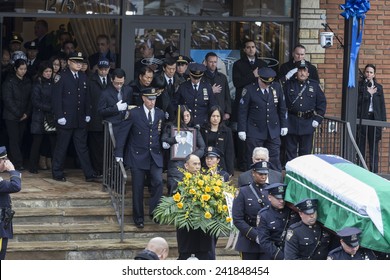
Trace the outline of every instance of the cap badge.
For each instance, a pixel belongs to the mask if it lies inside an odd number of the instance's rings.
[[[208,148],[208,152],[212,151],[212,147],[210,145]]]
[[[267,168],[267,162],[263,161],[262,164],[262,168]]]
[[[306,203],[306,207],[310,208],[313,207],[312,202],[311,200],[307,200]]]

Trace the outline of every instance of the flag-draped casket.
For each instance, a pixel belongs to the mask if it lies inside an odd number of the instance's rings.
[[[390,253],[390,181],[360,167],[338,156],[317,154],[302,156],[290,161],[286,165],[286,177],[285,182],[288,185],[285,200],[294,204],[305,198],[316,198],[319,200],[318,215],[318,221],[331,230],[337,231],[343,228],[352,226],[360,228],[363,232],[361,236],[361,246],[371,249],[383,252]]]

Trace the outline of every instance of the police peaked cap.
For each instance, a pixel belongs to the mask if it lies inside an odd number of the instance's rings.
[[[284,196],[286,189],[287,185],[282,183],[275,183],[271,184],[264,188],[268,191],[268,194],[274,196],[275,198],[282,199],[284,198]]]
[[[269,163],[266,161],[260,161],[251,165],[251,169],[261,174],[268,174],[269,172]]]
[[[2,159],[6,157],[7,157],[7,151],[5,146],[1,146],[0,149],[0,159]]]
[[[274,80],[276,76],[276,72],[272,69],[267,67],[263,67],[258,70],[258,75],[259,75],[261,80],[266,83],[270,83]]]
[[[316,209],[317,211],[318,199],[314,199],[306,198],[308,199],[304,199],[296,204],[295,205],[298,209],[300,211],[308,215],[315,213]]]
[[[337,232],[337,234],[348,246],[353,247],[357,247],[359,244],[359,235],[361,234],[361,230],[359,228],[353,227],[347,227]]]
[[[188,67],[190,72],[190,75],[195,78],[199,78],[202,77],[207,68],[206,67],[205,65],[198,63],[190,63]]]

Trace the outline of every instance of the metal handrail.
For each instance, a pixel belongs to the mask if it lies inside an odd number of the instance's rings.
[[[104,152],[103,175],[103,185],[110,194],[112,204],[115,211],[120,228],[120,241],[123,242],[124,238],[124,220],[125,198],[125,189],[127,178],[126,170],[122,161],[117,162],[115,159],[114,150],[116,143],[112,123],[108,121],[103,121],[104,129]]]

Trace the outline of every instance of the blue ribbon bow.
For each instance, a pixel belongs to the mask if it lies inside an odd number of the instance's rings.
[[[370,10],[370,0],[347,0],[345,5],[344,3],[339,7],[345,11],[340,14],[347,20],[352,18],[353,22],[352,31],[352,40],[351,44],[350,55],[349,76],[348,87],[355,87],[355,67],[356,61],[359,51],[362,40],[363,33],[364,27],[364,21],[366,16],[366,12]]]

